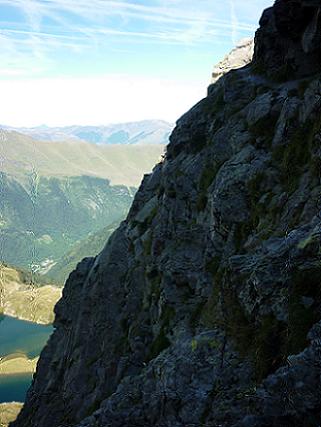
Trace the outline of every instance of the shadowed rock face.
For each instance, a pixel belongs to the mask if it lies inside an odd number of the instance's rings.
[[[281,81],[284,81],[290,78],[299,78],[314,74],[321,70],[321,3],[317,0],[277,0],[274,6],[265,11],[260,21],[260,28],[257,32],[254,59],[254,64],[269,76]]]
[[[275,24],[275,9],[265,12],[257,38],[256,61],[272,61],[261,76],[254,74],[251,66],[228,73],[208,89],[208,95],[181,118],[172,134],[166,157],[143,181],[127,217],[97,257],[83,260],[67,281],[62,298],[56,307],[55,331],[41,355],[36,374],[25,405],[13,427],[185,427],[189,426],[256,427],[316,427],[320,425],[321,409],[321,271],[320,252],[321,230],[320,201],[321,187],[321,83],[319,74],[297,81],[298,71],[294,69],[284,84],[269,78],[280,65],[271,41],[278,35],[297,61],[303,51],[299,41],[317,9],[312,7],[305,13],[299,39],[294,39],[292,24],[281,34]],[[275,8],[288,5],[280,28],[286,28],[286,11],[292,19],[296,7],[303,6],[303,2],[277,2]],[[308,63],[315,50],[305,54]]]

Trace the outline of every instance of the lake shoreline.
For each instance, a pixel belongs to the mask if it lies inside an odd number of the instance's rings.
[[[40,357],[37,357],[30,359],[25,355],[21,354],[16,355],[12,354],[0,358],[0,378],[3,376],[15,375],[28,374],[32,374],[36,371],[37,363]]]
[[[0,319],[0,403],[7,402],[23,402],[27,392],[31,384],[34,372],[35,372],[39,355],[46,344],[53,330],[52,325],[40,325],[34,322],[18,319],[17,317],[9,316],[3,314]]]
[[[62,296],[62,288],[48,284],[38,285],[27,282],[21,271],[0,262],[1,277],[0,284],[0,289],[2,296],[0,309],[3,314],[8,316],[42,325],[48,325],[53,323],[54,319],[54,308],[56,304]]]
[[[9,318],[16,319],[27,322],[33,324],[44,326],[52,326],[53,324],[53,322],[45,322],[37,320],[37,321],[32,320],[28,317],[24,317],[23,315],[18,315],[13,312],[13,313],[8,310],[4,310],[0,312],[0,317],[3,316],[5,316]]]
[[[17,417],[22,408],[23,404],[22,402],[18,402],[12,401],[14,402],[6,402],[0,403],[0,427],[6,427],[10,424],[9,423],[14,421]]]

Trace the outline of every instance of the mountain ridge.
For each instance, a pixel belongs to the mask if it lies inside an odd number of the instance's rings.
[[[112,184],[117,184],[137,187],[141,180],[143,171],[149,171],[164,152],[164,146],[160,144],[142,145],[121,145],[117,144],[104,146],[80,141],[61,141],[57,142],[39,141],[18,132],[2,130],[0,141],[0,171],[13,175],[25,183],[28,176],[36,174],[40,176],[56,176],[61,177],[86,175],[109,179]]]
[[[131,122],[103,125],[75,125],[59,127],[40,126],[31,128],[24,127],[20,128],[2,126],[3,129],[20,132],[29,136],[37,140],[42,140],[56,142],[68,140],[70,141],[87,142],[94,144],[108,144],[112,145],[116,144],[133,145],[150,145],[159,144],[166,145],[168,142],[169,135],[174,125],[163,120],[144,120],[137,122]]]

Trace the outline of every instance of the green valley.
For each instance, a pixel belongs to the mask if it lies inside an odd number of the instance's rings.
[[[144,173],[150,171],[155,163],[161,158],[164,148],[162,144],[138,145],[97,145],[79,141],[40,141],[15,131],[9,131],[1,129],[0,152],[1,156],[0,169],[0,250],[1,260],[15,266],[26,268],[45,273],[77,244],[88,237],[89,233],[94,233],[114,222],[120,221],[126,214],[130,206],[137,187]]]
[[[74,243],[88,236],[90,231],[97,231],[126,214],[132,201],[135,189],[122,186],[111,186],[108,180],[100,178],[84,176],[76,177],[37,177],[26,186],[19,182],[15,178],[4,173],[0,173],[0,191],[2,196],[0,202],[0,236],[2,260],[16,266],[27,268],[31,267],[36,270],[45,270],[48,266],[72,247]]]

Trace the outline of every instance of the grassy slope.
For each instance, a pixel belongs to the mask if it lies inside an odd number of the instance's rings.
[[[53,310],[54,306],[61,296],[62,290],[54,286],[44,283],[42,278],[4,264],[0,264],[0,293],[1,297],[0,304],[0,312],[7,315],[34,322],[44,324],[52,323],[54,317]]]
[[[11,403],[6,403],[0,404],[0,427],[6,427],[8,426],[10,422],[14,421],[19,413],[22,407],[22,403],[13,402]]]
[[[4,131],[0,143],[0,154],[4,160],[0,165],[0,170],[25,180],[26,173],[31,174],[34,170],[38,175],[47,176],[78,176],[82,175],[95,176],[109,179],[114,186],[118,184],[137,187],[140,183],[144,172],[149,172],[159,160],[164,150],[164,145],[111,145],[107,146],[97,145],[81,142],[66,141],[62,142],[47,142],[37,141],[28,136],[12,131]]]
[[[36,357],[32,359],[28,359],[27,355],[21,354],[12,354],[1,359],[0,366],[0,375],[14,375],[28,373],[32,374],[36,371],[37,363],[40,357]]]

